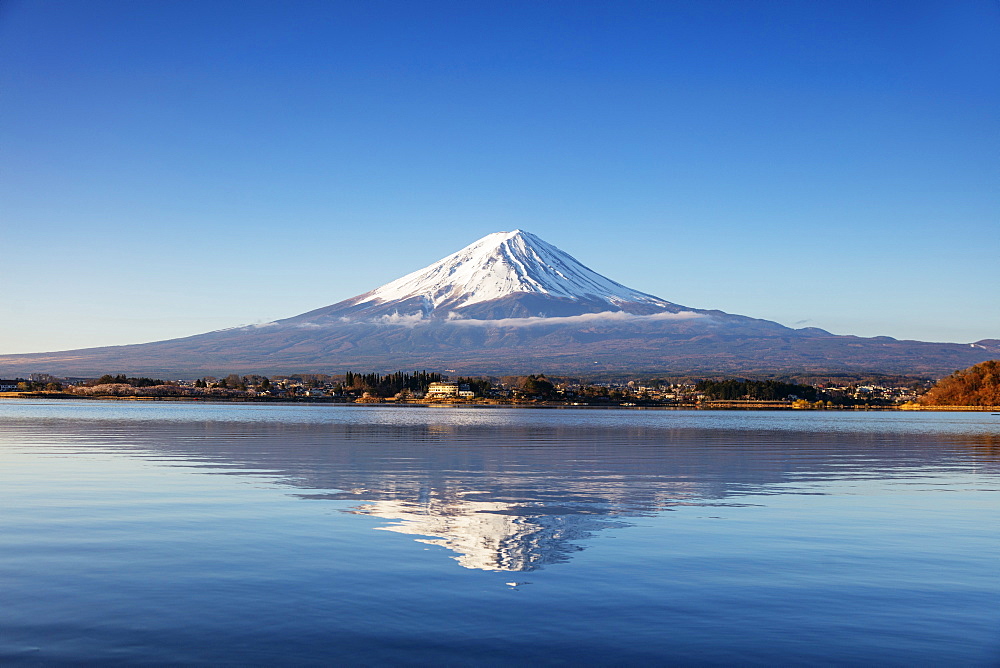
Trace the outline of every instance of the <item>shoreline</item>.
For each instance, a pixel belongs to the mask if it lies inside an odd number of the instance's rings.
[[[693,404],[607,404],[598,403],[533,401],[529,402],[499,401],[443,401],[437,402],[415,401],[351,401],[330,397],[309,397],[287,398],[260,397],[179,397],[129,396],[83,396],[60,392],[31,391],[27,392],[0,392],[0,400],[44,399],[125,402],[170,402],[226,404],[297,404],[375,406],[406,408],[525,408],[548,409],[611,409],[729,411],[739,410],[758,411],[767,410],[856,412],[861,411],[1000,412],[1000,406],[925,406],[909,404],[882,406],[827,406],[795,405],[791,402],[761,401],[724,401]]]

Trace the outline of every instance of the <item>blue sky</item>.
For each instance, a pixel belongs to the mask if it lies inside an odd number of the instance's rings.
[[[345,299],[424,266],[491,232],[519,228],[533,232],[614,280],[675,302],[858,335],[953,341],[1000,337],[1000,7],[995,0],[756,2],[478,2],[281,2],[4,0],[0,16],[0,354],[151,341],[285,317]]]

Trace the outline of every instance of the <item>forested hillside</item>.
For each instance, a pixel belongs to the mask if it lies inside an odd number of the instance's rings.
[[[920,399],[920,404],[932,406],[1000,406],[1000,361],[993,360],[984,362],[954,373],[942,379],[924,395]]]

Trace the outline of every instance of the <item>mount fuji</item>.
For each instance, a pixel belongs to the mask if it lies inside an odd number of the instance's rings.
[[[935,343],[835,335],[817,328],[792,329],[775,322],[679,305],[628,287],[596,273],[566,253],[526,231],[493,233],[429,266],[355,297],[287,319],[159,342],[59,352],[0,356],[0,374],[15,375],[44,372],[59,375],[91,375],[111,372],[191,377],[208,374],[373,371],[422,368],[468,374],[512,374],[536,372],[575,374],[616,373],[698,374],[739,373],[895,373],[941,375],[1000,355],[1000,341],[992,339],[969,344]]]
[[[558,248],[527,232],[516,230],[491,234],[429,266],[359,296],[282,322],[327,320],[332,317],[349,319],[382,318],[381,322],[415,323],[422,321],[469,319],[487,321],[530,317],[547,318],[599,313],[649,314],[666,312],[675,313],[686,309],[654,296],[634,290],[598,274]]]

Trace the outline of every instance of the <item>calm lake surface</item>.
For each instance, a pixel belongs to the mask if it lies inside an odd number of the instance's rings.
[[[1000,417],[981,413],[726,412],[153,403],[8,401],[0,403],[0,664],[485,665],[1000,665]]]

